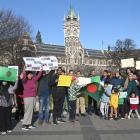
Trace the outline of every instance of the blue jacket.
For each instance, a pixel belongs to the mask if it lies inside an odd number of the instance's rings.
[[[50,95],[50,91],[49,82],[49,75],[45,75],[47,76],[43,76],[38,82],[38,89],[37,90],[38,96],[41,96],[46,97]]]
[[[124,83],[124,80],[121,78],[113,77],[110,82],[111,85],[112,83],[113,87],[118,87],[119,85],[123,87]]]
[[[110,96],[112,92],[112,88],[110,86],[106,86],[105,89],[105,90],[102,96],[100,101],[102,102],[109,103]]]

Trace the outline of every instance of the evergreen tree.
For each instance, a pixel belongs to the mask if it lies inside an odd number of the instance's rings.
[[[42,44],[42,39],[40,31],[38,31],[36,37],[36,43]]]

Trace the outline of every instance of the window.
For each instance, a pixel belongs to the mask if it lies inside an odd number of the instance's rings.
[[[92,64],[92,60],[89,60],[89,64]]]

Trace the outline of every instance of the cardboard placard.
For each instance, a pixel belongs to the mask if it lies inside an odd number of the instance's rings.
[[[136,61],[136,70],[140,70],[140,61]]]
[[[130,58],[128,59],[122,59],[121,62],[121,68],[135,67],[135,65],[134,58]]]
[[[72,80],[72,76],[61,75],[59,76],[58,85],[57,86],[70,87]]]
[[[127,96],[127,92],[120,92],[119,94],[119,98],[126,98]]]
[[[78,76],[78,81],[77,85],[82,85],[80,86],[85,85],[92,83],[91,82],[91,78],[79,77]]]
[[[49,56],[45,57],[46,56],[42,57],[23,57],[23,59],[25,63],[26,69],[24,70],[29,71],[40,71],[41,69],[42,66],[44,71],[48,71],[58,69],[58,61],[56,57],[54,56]]]
[[[17,69],[5,67],[0,66],[0,80],[6,81],[15,82],[17,79]]]
[[[139,98],[130,98],[130,104],[139,104]]]

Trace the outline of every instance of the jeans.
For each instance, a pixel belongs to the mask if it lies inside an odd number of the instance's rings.
[[[38,117],[40,121],[46,120],[44,121],[48,122],[49,120],[49,113],[50,105],[49,107],[50,101],[50,96],[46,96],[48,97],[39,97],[39,116]]]
[[[100,105],[100,111],[102,115],[103,116],[108,117],[108,115],[109,103],[105,102],[101,102]]]
[[[70,108],[69,113],[69,118],[70,120],[74,120],[75,119],[76,111],[76,100],[72,101],[69,101]]]

